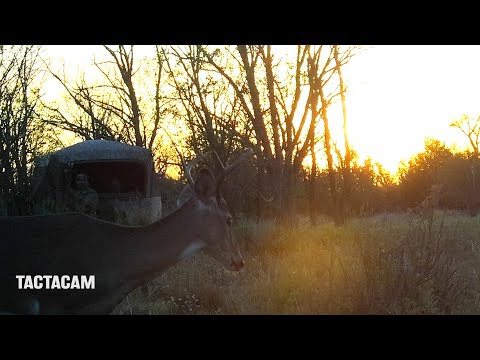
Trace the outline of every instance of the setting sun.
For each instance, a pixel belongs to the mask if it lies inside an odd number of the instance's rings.
[[[467,144],[465,137],[457,130],[449,127],[450,123],[465,113],[474,116],[480,113],[480,89],[477,85],[480,81],[480,46],[434,46],[377,45],[364,47],[345,68],[344,73],[347,90],[346,100],[350,141],[354,150],[358,152],[361,160],[369,157],[381,163],[393,174],[397,171],[400,161],[407,160],[413,155],[423,149],[425,138],[432,137],[443,141],[449,146],[455,145],[463,149]],[[68,46],[45,46],[45,54],[55,60],[56,66],[62,57],[73,78],[79,69],[92,69],[93,58],[100,60],[108,57],[102,46],[88,46],[70,45]],[[330,111],[334,128],[342,123],[340,104],[336,102]],[[139,58],[154,55],[153,46],[136,46]],[[279,53],[294,57],[296,46],[274,46]],[[52,92],[47,92],[49,99],[62,91],[56,83],[50,80]]]
[[[370,47],[351,61],[344,71],[349,85],[347,101],[351,142],[362,157],[370,156],[384,164],[390,171],[395,172],[399,162],[422,150],[426,136],[444,141],[449,146],[456,144],[462,149],[466,144],[466,138],[458,130],[448,127],[451,123],[465,113],[474,116],[480,115],[480,89],[478,85],[480,81],[480,46],[420,46],[381,45]]]

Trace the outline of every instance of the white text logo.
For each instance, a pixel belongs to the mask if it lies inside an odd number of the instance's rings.
[[[55,275],[16,275],[18,283],[18,289],[95,289],[95,276],[93,275],[88,276],[84,275],[71,275],[73,276],[65,275],[61,276]]]

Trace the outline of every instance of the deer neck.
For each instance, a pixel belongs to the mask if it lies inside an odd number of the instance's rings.
[[[145,227],[139,227],[135,229],[132,239],[132,253],[135,260],[129,259],[128,269],[130,277],[137,278],[141,282],[155,277],[178,262],[204,247],[205,245],[198,237],[198,231],[190,223],[195,209],[191,200],[176,211],[168,216],[152,224]],[[138,241],[143,241],[142,251],[136,252],[138,248]]]

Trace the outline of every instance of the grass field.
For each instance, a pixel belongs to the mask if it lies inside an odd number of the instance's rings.
[[[114,310],[113,314],[480,314],[480,216],[470,217],[459,213],[428,210],[415,213],[387,214],[349,220],[344,227],[335,227],[332,222],[324,220],[314,227],[310,226],[307,220],[299,219],[297,228],[286,228],[267,221],[257,224],[247,220],[236,221],[235,233],[240,243],[246,266],[240,273],[229,272],[201,252],[182,261],[144,287],[133,292]]]

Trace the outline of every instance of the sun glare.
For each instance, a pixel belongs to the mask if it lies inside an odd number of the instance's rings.
[[[349,137],[353,149],[359,154],[360,160],[370,157],[379,162],[392,173],[396,173],[400,162],[423,150],[425,138],[430,137],[444,141],[447,146],[466,147],[466,138],[457,130],[449,127],[451,122],[465,113],[475,117],[480,114],[480,66],[480,46],[398,46],[379,45],[366,47],[364,51],[354,57],[343,72],[347,85],[347,109]],[[68,70],[74,77],[80,70],[92,65],[94,56],[97,60],[108,55],[101,46],[89,46],[70,45],[66,46],[45,46],[46,50],[57,69],[61,64],[60,59],[64,60]],[[336,103],[329,111],[332,128],[337,124],[337,134],[343,121],[340,105]],[[137,58],[154,54],[154,46],[136,46]],[[51,99],[62,92],[58,85],[52,84],[46,96]],[[296,46],[277,46],[277,50],[284,55],[291,51],[294,58]]]
[[[392,172],[396,171],[401,160],[407,160],[416,153],[424,149],[424,139],[429,137],[438,139],[445,142],[447,146],[455,145],[462,150],[466,145],[466,138],[457,130],[449,126],[453,120],[466,113],[476,117],[480,114],[480,89],[478,85],[480,81],[480,46],[382,46],[372,47],[358,55],[345,69],[349,90],[347,101],[350,139],[354,149],[363,157],[370,156],[381,163]]]

